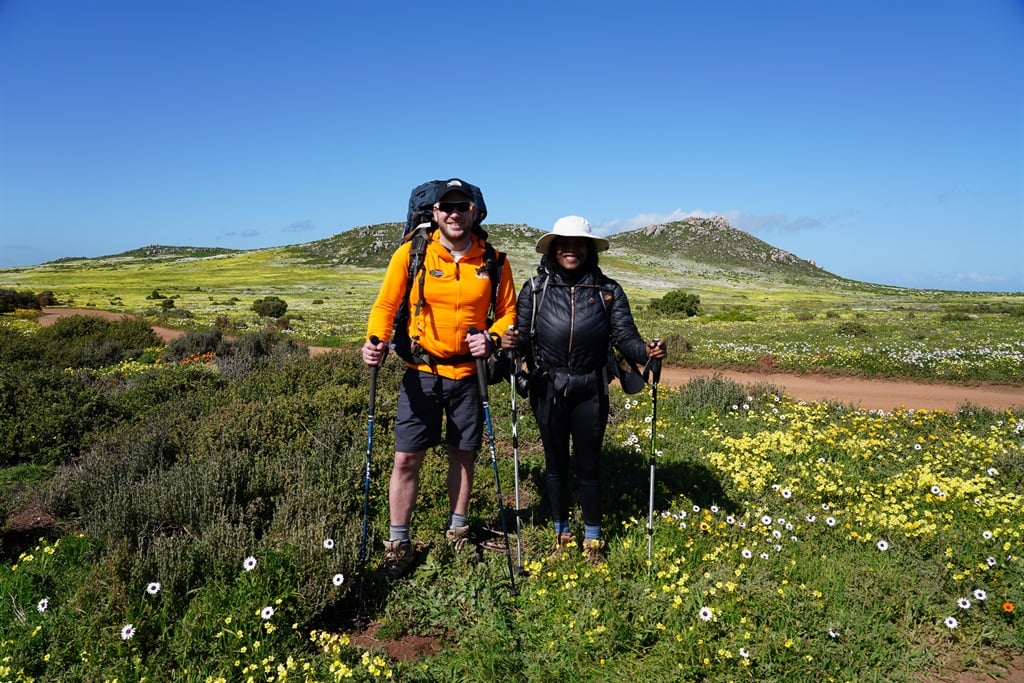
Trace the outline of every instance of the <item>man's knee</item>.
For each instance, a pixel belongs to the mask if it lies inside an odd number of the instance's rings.
[[[413,475],[417,474],[423,462],[425,452],[421,451],[417,452],[402,452],[400,451],[395,453],[394,468],[397,472]]]

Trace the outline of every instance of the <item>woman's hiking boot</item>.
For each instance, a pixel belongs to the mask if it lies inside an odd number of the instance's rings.
[[[583,542],[583,552],[587,560],[591,565],[596,566],[603,564],[605,561],[604,555],[605,541],[598,539],[585,539]]]
[[[398,579],[407,573],[415,558],[415,550],[410,540],[390,540],[384,542],[385,550],[383,559],[377,570],[378,575],[389,580]]]
[[[562,557],[567,550],[575,546],[575,537],[570,533],[562,533],[557,535],[555,546],[549,554],[552,559],[557,559]]]

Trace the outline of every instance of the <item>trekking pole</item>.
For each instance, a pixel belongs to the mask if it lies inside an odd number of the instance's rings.
[[[490,456],[495,478],[499,516],[501,522],[512,595],[518,595],[515,581],[506,521],[505,519],[503,498],[496,456],[495,438],[491,417],[489,399],[486,360],[482,357],[476,358],[479,389],[488,437]],[[469,334],[478,334],[481,332],[474,328],[469,328]]]
[[[517,396],[518,392],[517,381],[517,374],[519,366],[518,352],[514,349],[511,356],[512,360],[510,374],[511,400],[511,428],[513,453],[515,494],[514,498],[516,530],[516,570],[519,575],[525,574],[522,562],[520,490],[518,450],[517,415]],[[510,329],[513,333],[517,330],[514,324]]]
[[[359,556],[360,566],[360,582],[356,623],[361,627],[363,622],[365,570],[367,555],[368,525],[371,469],[371,460],[378,370],[386,355],[386,348],[377,364],[370,366],[370,378],[367,427],[367,442],[365,460],[364,483],[364,495],[360,552]],[[377,336],[371,335],[369,339],[370,343],[376,346],[380,341]]]
[[[648,575],[650,576],[652,565],[653,539],[654,529],[653,524],[655,484],[656,453],[655,449],[657,422],[657,393],[661,369],[661,359],[648,358],[646,370],[650,370],[652,379],[651,386],[652,406],[651,439],[649,463],[650,474],[649,499],[649,514],[647,530],[648,534]],[[655,345],[659,344],[660,340],[654,339]]]

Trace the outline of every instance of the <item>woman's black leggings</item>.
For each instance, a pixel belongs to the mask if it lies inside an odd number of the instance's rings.
[[[571,459],[577,482],[579,502],[585,524],[600,525],[602,516],[600,478],[600,454],[609,411],[609,401],[606,387],[599,385],[595,391],[579,392],[573,395],[555,397],[551,382],[543,382],[543,392],[530,391],[545,454],[546,481],[553,519],[568,521],[569,501],[569,468]]]

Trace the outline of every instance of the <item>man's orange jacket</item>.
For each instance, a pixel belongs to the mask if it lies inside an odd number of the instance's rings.
[[[435,229],[425,250],[423,296],[426,303],[417,316],[414,305],[419,299],[418,274],[414,279],[410,292],[409,337],[417,338],[423,351],[438,359],[469,354],[469,346],[465,339],[469,329],[487,330],[499,335],[516,322],[516,295],[510,264],[504,260],[494,308],[495,321],[487,328],[487,313],[490,306],[491,282],[484,261],[484,241],[474,234],[470,246],[457,262],[439,240]],[[374,335],[385,341],[391,341],[394,317],[404,298],[407,286],[411,239],[400,246],[390,260],[377,298],[370,312],[366,339]],[[410,367],[454,379],[469,377],[477,373],[475,360],[454,364],[439,363],[433,368],[426,364],[406,363]]]

